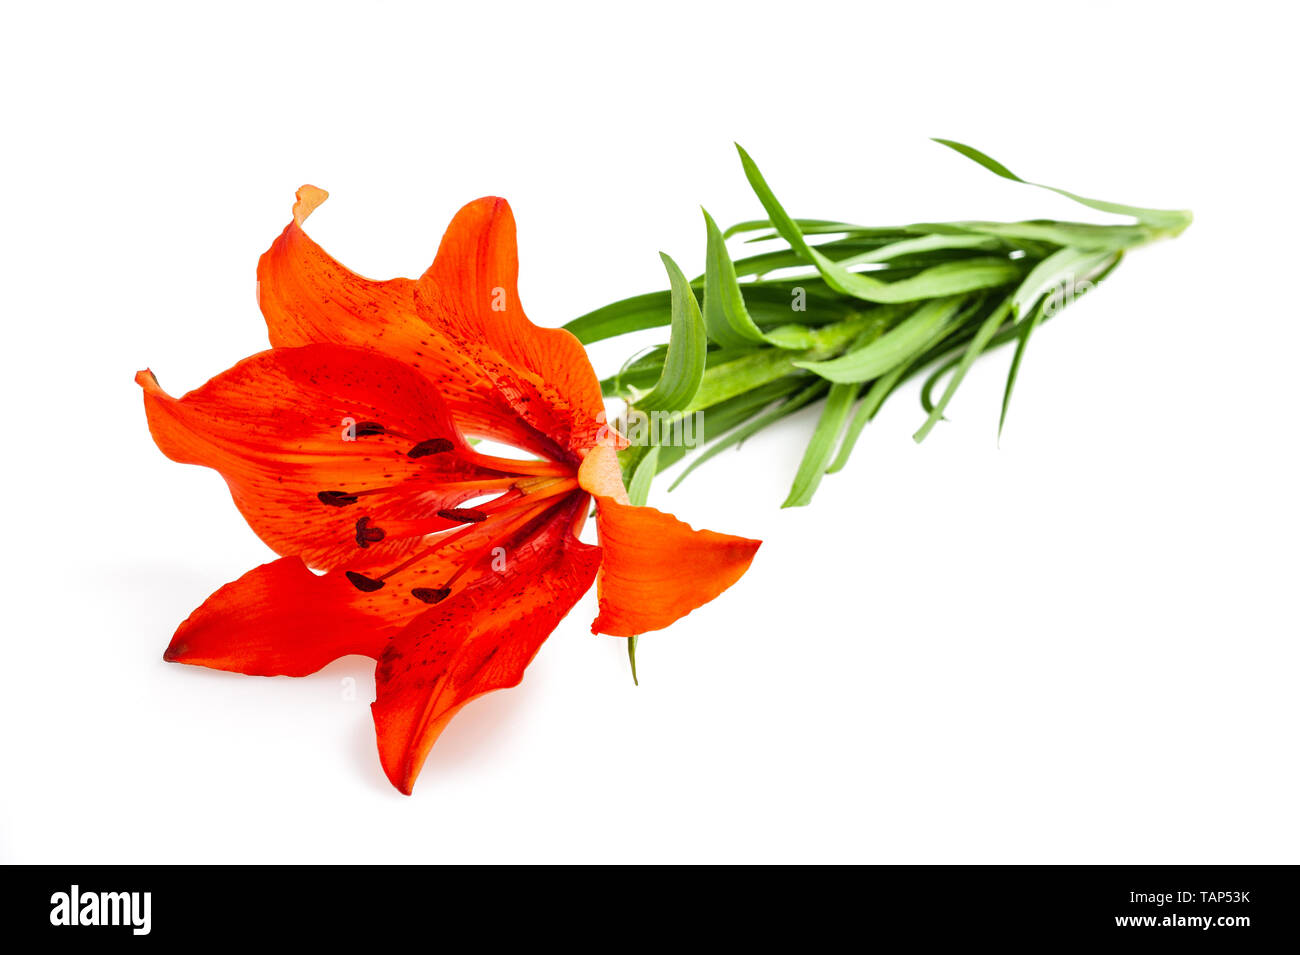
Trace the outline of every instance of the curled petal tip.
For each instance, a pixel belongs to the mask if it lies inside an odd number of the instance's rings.
[[[134,377],[134,381],[140,386],[147,389],[156,389],[160,387],[157,378],[151,370],[147,368],[137,372]]]
[[[748,569],[762,541],[693,528],[656,508],[623,506],[608,498],[598,498],[597,517],[603,560],[598,588],[599,613],[593,625],[593,632],[628,637],[664,628],[719,595],[739,580]]]
[[[328,198],[328,192],[310,184],[305,184],[296,191],[296,201],[293,207],[293,218],[296,225],[301,226],[307,217],[322,203]]]
[[[466,204],[462,209],[462,211],[473,209],[479,207],[486,207],[490,208],[495,212],[503,212],[513,214],[508,200],[499,196],[489,195],[480,197]]]
[[[183,642],[173,640],[164,652],[163,659],[166,662],[184,662],[184,657],[188,650],[188,646]]]
[[[423,762],[422,758],[412,773],[409,761],[402,759],[394,763],[385,758],[382,731],[378,738],[380,760],[385,776],[393,787],[404,796],[412,795],[413,787]],[[371,704],[371,710],[377,721],[375,726],[379,727],[380,713],[377,702]]]

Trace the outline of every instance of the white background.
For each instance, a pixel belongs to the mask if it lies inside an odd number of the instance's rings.
[[[3,33],[5,445],[4,639],[0,693],[0,858],[21,862],[469,861],[1286,862],[1297,861],[1296,414],[1294,28],[1282,6],[1154,6],[847,4],[660,4],[635,15],[614,4],[451,10],[383,5],[27,5],[9,8]],[[700,202],[723,224],[759,214],[730,143],[744,143],[792,213],[883,223],[954,218],[1099,217],[1052,195],[1001,181],[925,137],[967,140],[1026,176],[1115,201],[1195,209],[1197,223],[1179,240],[1133,254],[1102,290],[1043,329],[1030,346],[1000,451],[994,437],[1007,351],[983,360],[926,444],[909,439],[922,417],[913,386],[891,399],[845,472],[827,479],[811,508],[779,510],[813,416],[795,418],[650,500],[695,524],[766,540],[748,576],[724,597],[641,644],[641,687],[631,686],[621,641],[588,635],[594,593],[554,633],[520,687],[471,704],[436,745],[412,798],[398,796],[380,772],[369,713],[373,666],[354,656],[308,679],[258,679],[162,663],[173,627],[213,590],[271,555],[240,520],[217,474],[168,462],[150,442],[133,373],[148,364],[177,396],[267,343],[254,298],[255,260],[288,220],[294,188],[309,181],[333,193],[308,228],[340,260],[370,276],[419,275],[455,209],[482,193],[507,196],[519,221],[524,304],[536,322],[555,325],[615,298],[665,286],[658,250],[699,272],[704,248]],[[619,341],[594,352],[605,373],[633,348]]]

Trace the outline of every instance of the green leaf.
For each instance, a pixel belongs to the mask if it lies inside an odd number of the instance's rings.
[[[809,347],[799,344],[797,335],[773,338],[765,335],[749,315],[734,266],[727,252],[722,234],[707,210],[702,210],[706,222],[707,240],[703,316],[709,338],[723,347],[738,347],[769,344],[782,348]]]
[[[876,229],[832,220],[812,219],[794,220],[802,231],[811,234],[861,232],[870,233],[884,231]],[[768,219],[758,219],[738,223],[728,228],[724,234],[724,238],[731,238],[735,235],[773,228],[773,222]]]
[[[840,383],[861,383],[875,378],[908,361],[924,350],[935,338],[942,334],[950,321],[957,315],[963,300],[957,296],[932,300],[924,303],[899,325],[867,344],[840,357],[824,361],[794,362],[795,366],[809,370],[833,382]]]
[[[1192,212],[1186,210],[1167,210],[1133,206],[1087,198],[1060,188],[1027,181],[1013,173],[1005,166],[974,147],[950,140],[935,138],[935,142],[945,145],[979,164],[1002,178],[1052,191],[1087,207],[1104,212],[1132,217],[1143,223],[1176,235],[1185,229],[1193,220]]]
[[[674,490],[692,472],[722,451],[737,444],[766,427],[796,411],[825,394],[830,386],[825,382],[819,379],[788,398],[785,402],[757,417],[711,444],[686,468],[677,477],[669,487],[669,491]]]
[[[1072,283],[1087,280],[1094,270],[1108,260],[1114,252],[1067,247],[1059,250],[1041,261],[1030,271],[1012,297],[1013,307],[1013,319],[1017,320],[1026,315],[1041,296],[1066,282]]]
[[[737,145],[746,176],[780,236],[796,251],[815,266],[828,285],[837,291],[867,301],[885,303],[895,303],[942,295],[954,294],[999,285],[1017,279],[1021,270],[1012,262],[999,259],[968,260],[942,264],[911,278],[888,283],[864,274],[852,272],[808,243],[795,222],[778,202],[756,165],[743,148]]]
[[[1028,320],[1020,322],[1016,333],[1017,344],[1008,373],[998,424],[998,436],[999,442],[1004,427],[1010,402],[1019,370],[1029,339],[1040,323],[1046,311],[1049,299],[1045,298],[1038,302]],[[1079,264],[1086,276],[1096,267],[1108,258],[1112,260],[1102,269],[1101,273],[1090,279],[1094,285],[1098,283],[1114,269],[1122,257],[1122,253],[1118,253],[1113,256],[1103,256],[1101,260],[1090,264],[1086,259]],[[1032,272],[1026,283],[1034,276]]]
[[[769,407],[776,401],[787,397],[807,384],[807,378],[802,376],[790,376],[759,387],[710,407],[699,420],[694,442],[689,448],[685,444],[661,445],[657,469],[659,473],[679,462],[691,452],[715,440]]]
[[[1020,279],[1024,267],[1011,260],[989,257],[982,257],[944,263],[930,267],[911,277],[891,282],[881,282],[868,301],[883,303],[904,303],[942,296],[957,295],[1005,285]]]
[[[692,411],[705,409],[757,387],[791,374],[798,373],[794,360],[805,353],[770,348],[753,351],[732,361],[710,367],[706,371],[692,401],[685,410]]]
[[[603,395],[627,398],[632,394],[651,389],[660,376],[667,349],[666,345],[648,347],[630,356],[616,374],[600,381]]]
[[[856,313],[859,303],[834,295],[818,277],[809,281],[747,282],[741,285],[748,313],[757,325],[769,333],[772,328],[796,323],[802,325],[820,325],[839,321]],[[800,311],[791,308],[797,288],[802,288],[806,310]]]
[[[804,350],[814,347],[816,343],[816,336],[807,326],[795,324],[789,324],[774,328],[764,334],[767,341],[777,348],[789,351]]]
[[[885,262],[900,257],[941,250],[964,249],[997,250],[1005,244],[996,237],[976,234],[933,233],[892,242],[878,248],[839,260],[842,266]]]
[[[658,460],[661,448],[657,446],[651,446],[645,455],[639,460],[628,484],[627,492],[631,504],[638,506],[644,506],[647,500],[652,481],[658,469]]]
[[[761,327],[795,323],[807,325],[823,324],[839,320],[853,313],[855,304],[834,297],[817,278],[817,285],[790,281],[763,284],[748,282],[742,286],[748,311],[753,321]],[[585,345],[629,333],[669,325],[671,321],[671,293],[665,290],[630,297],[611,304],[574,319],[563,326]],[[791,310],[792,290],[797,285],[804,287],[808,311],[796,312]],[[803,264],[801,260],[791,254],[794,264]],[[697,283],[703,287],[703,277]]]
[[[872,419],[887,396],[896,386],[908,366],[900,364],[891,371],[876,379],[860,401],[846,430],[838,452],[833,462],[826,470],[827,474],[836,473],[845,466],[859,437],[865,426]]]
[[[808,266],[808,259],[791,248],[780,248],[733,260],[737,276],[756,276],[787,268]],[[873,240],[867,241],[846,239],[826,242],[816,246],[820,252],[837,261],[877,250],[887,243]],[[825,284],[820,275],[814,272],[817,282]],[[828,289],[828,294],[840,294]]]
[[[810,501],[827,470],[827,466],[839,440],[860,387],[857,383],[847,384],[835,384],[830,387],[823,409],[798,469],[790,491],[782,507],[806,506]]]
[[[1053,245],[1114,251],[1143,244],[1160,235],[1147,226],[1108,225],[1040,220],[1018,222],[967,221],[937,224],[927,224],[926,228],[937,230],[942,229],[954,232],[974,233],[997,237],[1023,244],[1028,242],[1047,243]]]
[[[873,293],[881,283],[849,272],[808,244],[794,219],[790,217],[774,195],[753,160],[740,145],[736,144],[747,179],[767,212],[773,227],[788,244],[808,261],[814,264],[830,286],[841,293],[861,297],[861,293]]]
[[[977,330],[955,367],[941,398],[927,409],[928,418],[913,436],[919,444],[942,418],[944,410],[972,365],[998,332],[1003,322],[1009,318],[1014,325],[1048,291],[1063,281],[1077,282],[1087,279],[1094,271],[1112,258],[1114,253],[1065,247],[1038,263],[1007,300],[992,313]],[[1018,362],[1013,358],[1012,372],[1004,395],[1002,416],[1004,420],[1015,375],[1018,371]],[[929,406],[931,389],[944,368],[928,379],[922,393],[923,403]],[[1018,354],[1022,354],[1031,328],[1018,345]]]
[[[669,291],[659,291],[627,298],[595,310],[572,320],[563,327],[574,335],[584,345],[631,332],[667,325],[671,319],[671,297]]]
[[[687,407],[698,390],[706,368],[707,337],[701,312],[693,291],[677,264],[667,255],[661,252],[661,257],[668,272],[671,285],[671,298],[672,330],[667,353],[661,375],[653,390],[636,402],[638,408],[644,410],[676,410]]]
[[[1021,362],[1030,337],[1037,328],[1043,313],[1045,303],[1041,303],[1033,311],[1028,319],[1019,323],[1016,347],[1009,370],[1005,385],[998,426],[998,438],[999,442],[1004,427],[1011,398]]]
[[[1013,297],[1008,297],[980,325],[955,368],[942,396],[930,411],[927,419],[922,426],[913,436],[913,440],[920,444],[942,417],[944,410],[971,366],[1011,313],[1013,306]]]

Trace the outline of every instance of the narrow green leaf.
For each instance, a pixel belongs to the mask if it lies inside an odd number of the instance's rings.
[[[658,469],[658,460],[661,448],[657,446],[651,446],[646,453],[638,462],[628,486],[627,491],[630,503],[636,506],[644,506],[647,500],[652,481]]]
[[[998,436],[999,442],[1004,427],[1010,402],[1019,370],[1029,339],[1047,312],[1049,299],[1045,298],[1037,303],[1027,321],[1020,322],[1016,333],[1017,344],[1008,373],[998,424]],[[1104,256],[1099,260],[1091,262],[1085,260],[1079,264],[1085,278],[1093,284],[1099,284],[1117,265],[1123,253],[1119,253],[1112,256]],[[1107,258],[1111,259],[1097,275],[1087,278],[1097,265],[1101,265]]]
[[[1012,260],[988,257],[942,263],[926,269],[911,277],[889,282],[882,282],[867,300],[880,303],[904,303],[942,296],[958,295],[1009,284],[1018,280],[1023,275],[1023,266]]]
[[[793,219],[801,230],[808,234],[860,232],[872,233],[883,230],[830,220],[814,219]],[[724,234],[724,238],[730,238],[740,234],[773,228],[773,222],[768,219],[758,219],[738,223],[728,228]]]
[[[807,258],[791,248],[780,248],[732,260],[737,274],[742,277],[763,275],[778,270],[809,265]],[[835,240],[819,244],[816,248],[830,259],[841,261],[880,249],[887,243],[881,241]],[[825,283],[820,274],[813,272],[818,282]],[[963,233],[970,234],[970,229]]]
[[[974,147],[950,140],[935,138],[935,142],[945,145],[979,164],[1002,178],[1048,190],[1056,193],[1095,210],[1132,217],[1143,223],[1168,231],[1175,235],[1184,230],[1193,220],[1192,212],[1185,210],[1167,210],[1133,206],[1087,198],[1066,190],[1025,180],[1013,173],[1005,166]]]
[[[816,283],[788,281],[773,283],[746,282],[742,287],[749,315],[759,327],[797,323],[807,325],[824,324],[842,319],[853,312],[853,303],[834,297],[817,276]],[[573,319],[563,327],[586,345],[628,333],[669,325],[671,321],[671,293],[666,290],[629,297]],[[797,285],[803,288],[807,311],[791,311],[792,290]],[[786,253],[797,266],[805,261],[790,253]],[[695,285],[704,285],[702,276]]]
[[[961,361],[961,355],[957,354],[933,370],[928,376],[921,389],[920,399],[923,410],[928,414],[934,411],[935,405],[933,397],[933,391],[939,381]]]
[[[631,297],[607,305],[572,320],[563,326],[585,345],[627,333],[667,325],[671,319],[671,297],[669,291],[659,291]]]
[[[779,349],[790,351],[804,350],[814,347],[816,343],[816,335],[805,325],[789,324],[774,328],[764,333],[766,340]]]
[[[826,470],[827,474],[836,473],[845,466],[861,433],[868,422],[873,419],[880,406],[888,395],[898,383],[906,369],[906,365],[901,364],[896,367],[873,382],[859,403],[846,430],[838,452],[833,462]]]
[[[788,397],[808,383],[805,376],[790,376],[759,387],[710,407],[699,419],[693,442],[689,447],[682,443],[670,445],[659,445],[660,450],[657,469],[659,473],[679,462],[691,452],[715,440],[769,407],[776,401]]]
[[[1030,271],[1012,297],[1014,321],[1026,315],[1042,295],[1067,283],[1072,286],[1087,280],[1095,269],[1110,258],[1114,252],[1068,247],[1059,250],[1041,261]]]
[[[662,373],[653,390],[637,401],[637,408],[644,410],[677,410],[687,406],[698,390],[706,368],[707,337],[702,315],[693,290],[678,266],[668,255],[661,253],[661,257],[668,272],[671,285],[671,297],[672,331]]]
[[[650,389],[660,376],[667,349],[665,344],[644,349],[631,356],[614,375],[600,381],[602,394],[627,399],[633,394],[643,392]]]
[[[669,487],[669,491],[674,490],[692,472],[722,451],[737,444],[766,427],[798,410],[826,393],[830,385],[824,381],[818,379],[776,407],[755,418],[711,444],[686,468],[676,478]]]
[[[794,361],[806,353],[769,348],[752,351],[729,362],[710,366],[702,377],[701,384],[685,410],[694,411],[708,408],[759,386],[797,372]]]
[[[920,444],[942,417],[944,410],[971,366],[996,333],[1012,311],[1012,298],[1009,297],[988,316],[979,327],[956,366],[941,398],[930,411],[926,421],[913,436],[913,440]]]
[[[781,206],[755,164],[743,148],[737,145],[746,176],[780,236],[796,251],[815,266],[828,285],[843,294],[872,302],[893,303],[964,292],[1003,284],[1018,278],[1020,270],[1013,262],[997,259],[967,260],[936,266],[911,279],[888,283],[864,274],[852,272],[808,243],[795,222]]]
[[[782,507],[806,506],[811,500],[827,470],[827,466],[834,452],[860,387],[857,383],[845,384],[835,384],[831,386],[817,424],[799,466],[790,491]]]
[[[963,301],[960,297],[954,296],[926,301],[899,325],[867,344],[840,357],[823,361],[797,361],[794,365],[811,371],[833,382],[840,383],[861,383],[875,378],[908,361],[926,348],[958,313]]]
[[[709,338],[723,347],[770,344],[781,348],[800,347],[797,336],[770,338],[755,323],[749,314],[733,263],[728,254],[722,234],[715,222],[706,210],[702,210],[706,223],[707,241],[703,315]]]
[[[879,263],[906,256],[935,251],[955,249],[971,249],[996,250],[1005,245],[996,237],[987,235],[934,233],[900,240],[838,261],[844,267],[861,264]]]
[[[998,425],[998,442],[1003,431],[1012,394],[1022,359],[1029,340],[1039,323],[1044,310],[1044,303],[1040,303],[1032,312],[1028,319],[1019,323],[1016,346],[1006,381]]]
[[[1112,258],[1113,253],[1071,248],[1064,248],[1038,263],[1025,278],[1009,298],[990,315],[978,329],[955,366],[941,399],[930,406],[931,388],[948,365],[931,375],[922,392],[922,399],[928,413],[927,420],[913,436],[919,444],[942,418],[944,410],[974,362],[989,344],[1007,319],[1014,323],[1033,306],[1045,292],[1063,281],[1077,283],[1087,280],[1095,270]],[[1003,419],[1014,380],[1014,372],[1003,399]],[[1017,349],[1022,353],[1028,332]],[[1018,364],[1013,360],[1013,368],[1018,371]]]
[[[844,294],[863,297],[876,291],[881,283],[849,272],[808,244],[794,219],[790,217],[778,201],[750,156],[740,145],[736,144],[747,179],[767,212],[773,227],[792,248],[815,266],[831,287]]]
[[[1014,222],[967,221],[926,225],[930,229],[979,234],[997,237],[1022,244],[1028,242],[1048,243],[1052,245],[1114,251],[1143,244],[1159,237],[1160,233],[1145,225],[1104,225],[1044,220]]]
[[[756,324],[768,333],[775,327],[796,323],[800,325],[823,325],[842,320],[854,314],[859,306],[855,301],[847,300],[828,289],[819,277],[811,281],[747,282],[741,285],[748,313]],[[797,295],[802,298],[805,310],[791,308]]]

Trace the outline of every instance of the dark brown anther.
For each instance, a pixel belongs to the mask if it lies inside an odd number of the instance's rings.
[[[407,456],[412,459],[416,459],[449,451],[454,448],[454,444],[446,438],[433,438],[418,443],[407,452]]]
[[[478,523],[486,520],[487,515],[479,510],[467,508],[447,508],[438,511],[436,515],[444,519],[464,523]]]
[[[411,595],[423,602],[429,604],[434,604],[438,603],[450,595],[450,588],[412,588]]]
[[[379,423],[371,421],[367,421],[359,423],[354,426],[354,433],[356,437],[373,436],[385,433],[385,428]]]
[[[319,501],[323,504],[336,507],[342,507],[357,503],[358,498],[357,495],[342,491],[320,491],[317,495]]]
[[[377,543],[385,538],[386,533],[382,528],[370,526],[370,518],[366,516],[359,519],[355,526],[355,537],[358,548],[366,548],[372,543]]]
[[[377,591],[383,588],[386,583],[381,579],[371,578],[359,573],[352,571],[347,571],[345,574],[349,581],[360,591],[369,593]]]

